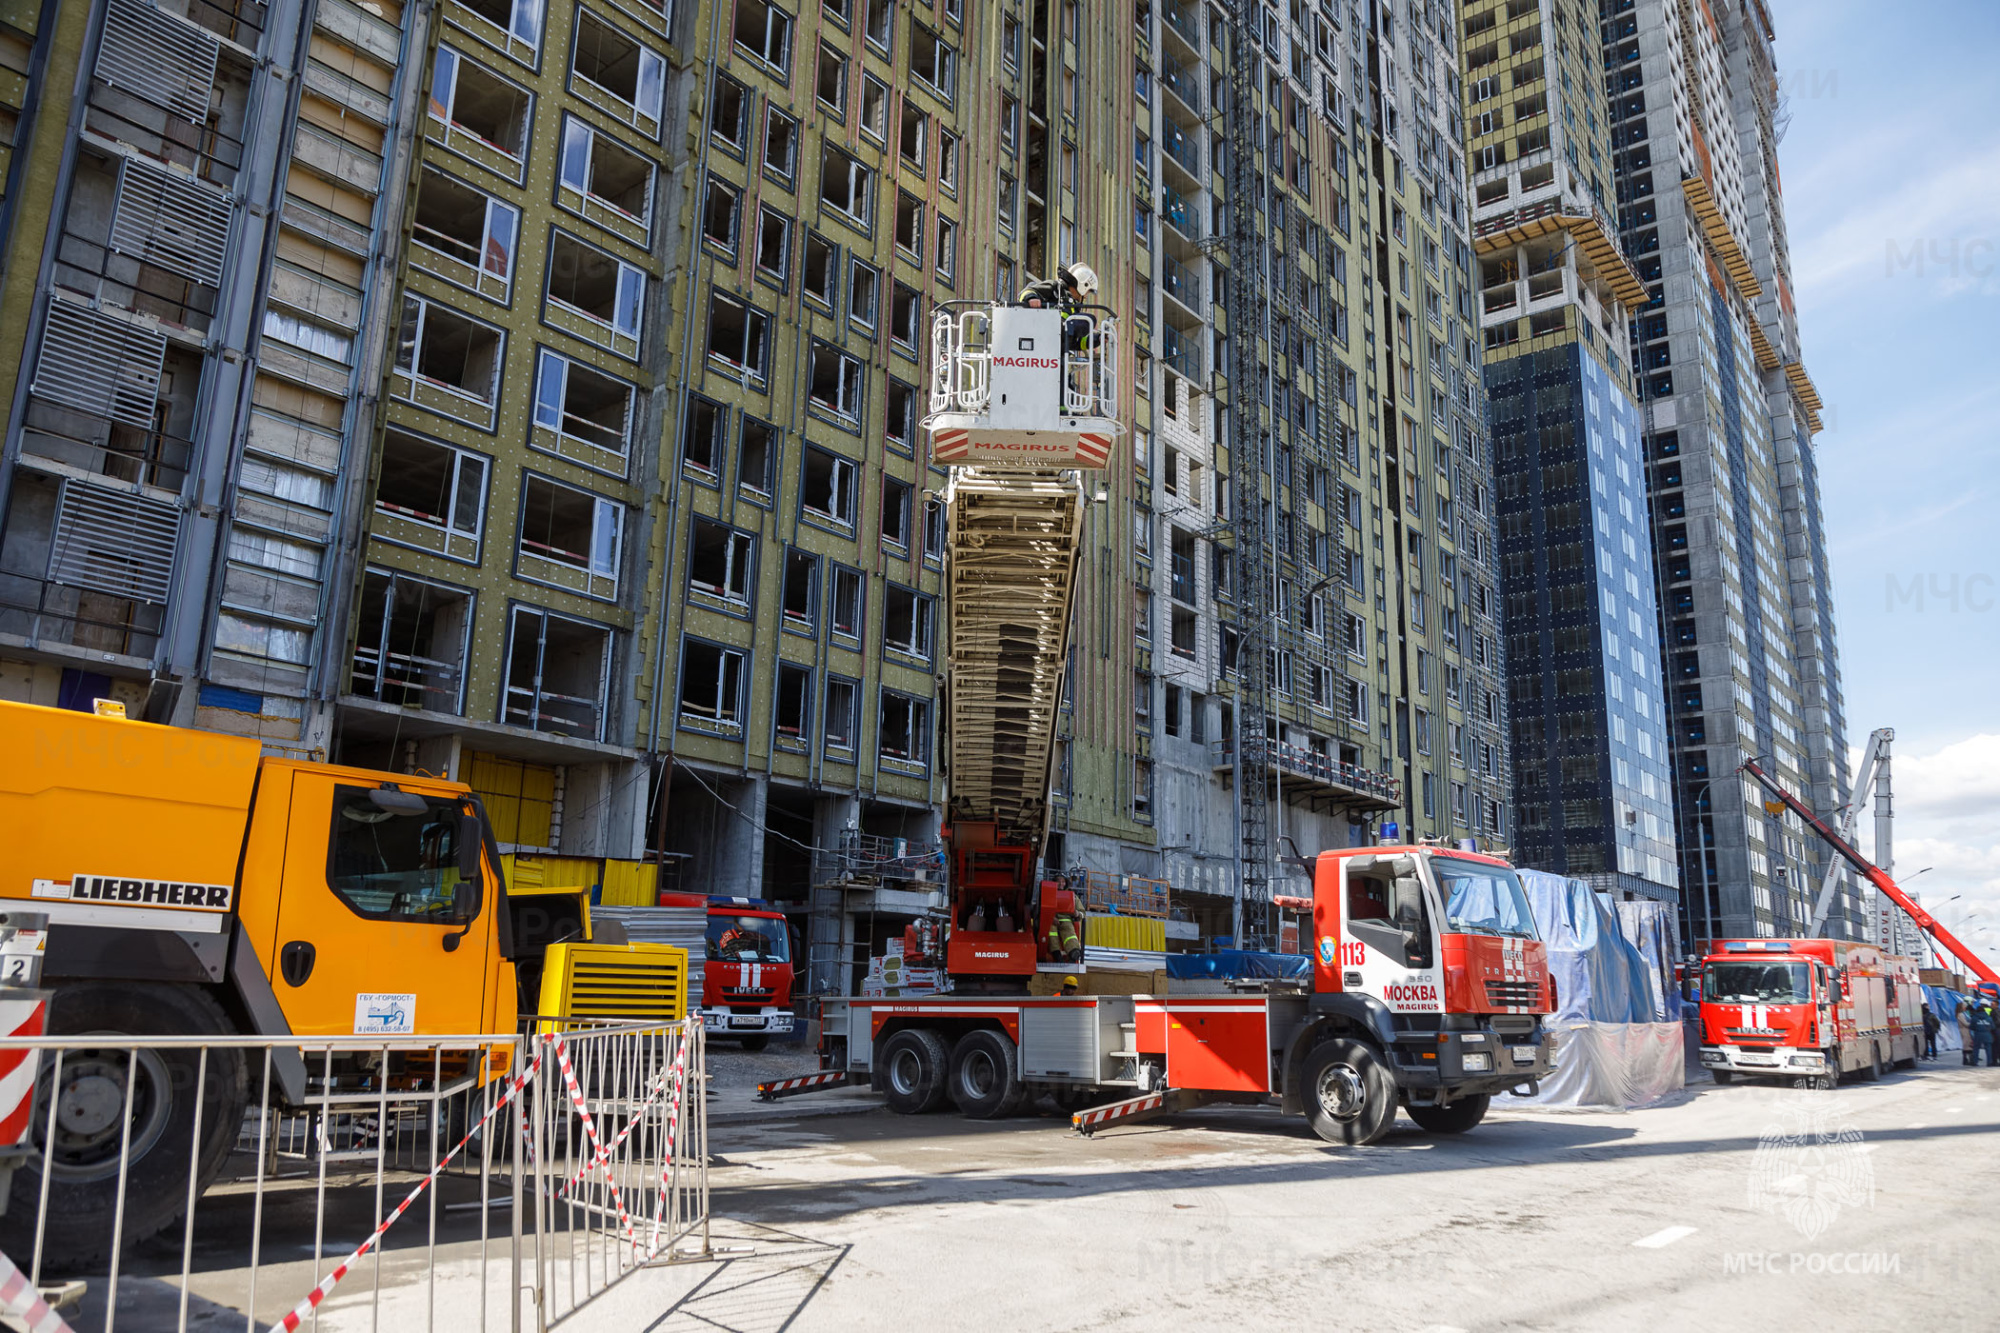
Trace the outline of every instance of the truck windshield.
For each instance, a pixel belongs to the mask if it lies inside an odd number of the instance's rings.
[[[1789,1004],[1809,1004],[1811,997],[1808,966],[1805,962],[1744,961],[1712,964],[1705,970],[1703,996],[1706,1001],[1725,1003]]]
[[[1445,904],[1448,933],[1510,936],[1531,939],[1539,938],[1526,895],[1511,869],[1447,857],[1434,857],[1432,863]]]
[[[711,960],[763,963],[783,963],[789,961],[788,933],[783,919],[752,916],[711,916],[708,920],[706,957]]]

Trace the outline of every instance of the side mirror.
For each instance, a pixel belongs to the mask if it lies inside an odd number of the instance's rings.
[[[470,881],[479,877],[481,848],[483,843],[483,823],[477,815],[467,813],[461,815],[456,846],[457,861],[456,868],[461,879]]]

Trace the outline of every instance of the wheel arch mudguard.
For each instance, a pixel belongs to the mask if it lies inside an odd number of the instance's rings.
[[[1283,1055],[1281,1105],[1284,1114],[1303,1114],[1306,1106],[1299,1090],[1303,1065],[1307,1054],[1322,1041],[1331,1036],[1352,1036],[1374,1045],[1384,1062],[1394,1068],[1388,1051],[1394,1039],[1393,1017],[1385,1004],[1376,996],[1355,992],[1313,996],[1305,1021],[1291,1038]]]

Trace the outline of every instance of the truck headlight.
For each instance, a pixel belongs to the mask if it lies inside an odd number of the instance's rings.
[[[1490,1072],[1492,1065],[1492,1056],[1487,1053],[1464,1053],[1462,1057],[1462,1068],[1469,1072]]]

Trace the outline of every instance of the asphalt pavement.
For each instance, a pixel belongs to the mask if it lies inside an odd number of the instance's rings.
[[[558,1326],[611,1333],[729,1329],[746,1333],[851,1328],[1132,1330],[1245,1324],[1422,1333],[1610,1329],[1974,1331],[1999,1329],[2000,1071],[1937,1063],[1824,1092],[1701,1081],[1660,1106],[1628,1113],[1498,1111],[1464,1137],[1429,1136],[1404,1119],[1384,1142],[1366,1149],[1333,1148],[1268,1108],[1217,1107],[1080,1138],[1055,1114],[979,1124],[948,1114],[897,1118],[864,1092],[841,1091],[768,1106],[751,1101],[749,1082],[798,1069],[796,1051],[718,1055],[710,1137],[714,1259],[633,1272]],[[477,1272],[472,1212],[456,1208],[432,1252],[419,1224],[384,1256],[378,1302],[370,1263],[322,1312],[321,1330],[472,1328],[472,1292],[452,1274]],[[244,1328],[247,1276],[221,1259],[243,1217],[203,1205],[216,1239],[194,1252],[194,1328]],[[310,1207],[266,1217],[257,1324],[312,1285]],[[134,1258],[127,1285],[152,1303],[120,1314],[118,1328],[171,1328],[176,1247]],[[328,1251],[366,1234],[372,1201],[360,1196],[327,1216]],[[504,1310],[504,1287],[488,1286],[493,1311]],[[77,1333],[102,1326],[87,1306]]]

